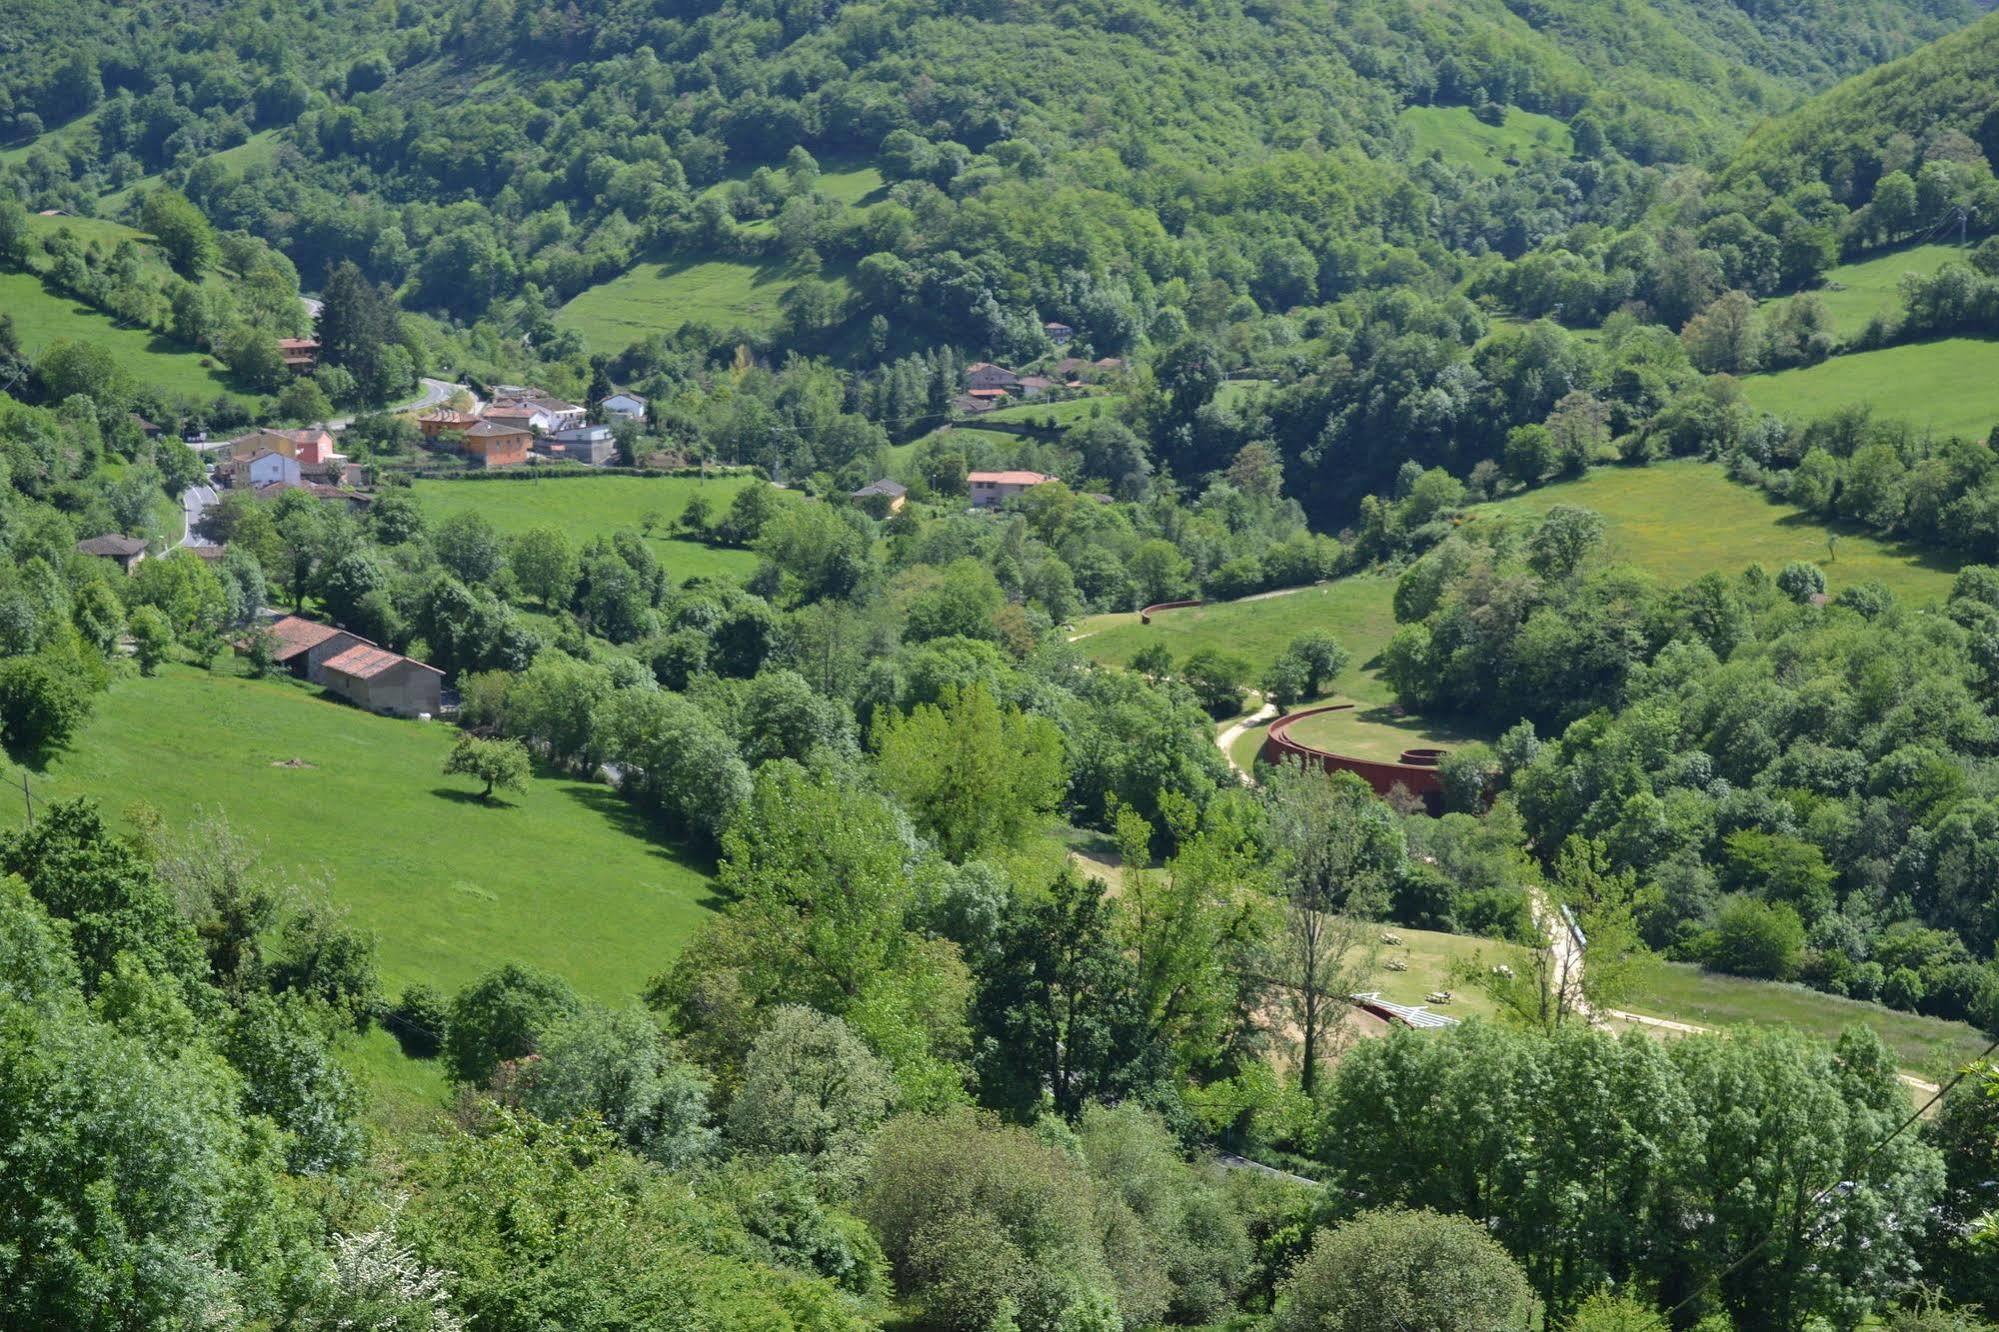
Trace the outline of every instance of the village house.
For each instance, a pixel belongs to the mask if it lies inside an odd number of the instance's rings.
[[[1059,479],[1051,475],[1025,470],[1005,470],[1001,471],[972,471],[967,477],[973,507],[984,508],[997,507],[1007,499],[1032,488]]]
[[[1008,391],[1000,388],[974,388],[967,391],[966,396],[972,400],[986,403],[990,407],[996,407],[1008,401]]]
[[[321,347],[317,340],[308,338],[279,338],[277,344],[282,360],[287,369],[296,374],[309,372],[315,368]]]
[[[273,486],[297,486],[303,482],[302,468],[296,457],[282,454],[269,449],[263,449],[246,458],[235,460],[228,469],[229,485],[238,488],[260,489]]]
[[[999,403],[992,398],[975,397],[968,393],[953,398],[951,405],[954,412],[961,415],[988,412],[994,409]],[[999,396],[1003,400],[1004,394]]]
[[[326,659],[321,666],[325,688],[370,711],[403,717],[436,716],[441,712],[443,673],[434,667],[365,642]]]
[[[483,421],[509,427],[521,428],[536,434],[543,434],[557,428],[555,415],[541,405],[527,400],[515,399],[488,404],[480,414]]]
[[[1014,372],[996,364],[985,362],[976,362],[967,368],[965,376],[968,389],[974,392],[997,389],[1010,390],[1018,385],[1020,379]]]
[[[554,431],[541,441],[540,452],[554,460],[578,461],[595,467],[615,462],[617,455],[616,443],[609,425],[585,424]]]
[[[109,560],[119,565],[121,571],[128,575],[133,573],[137,564],[144,560],[147,547],[146,540],[115,534],[106,534],[76,542],[75,549],[80,553]]]
[[[526,464],[533,439],[533,433],[527,428],[486,419],[459,434],[460,446],[468,458],[478,465],[489,468]]]
[[[373,645],[359,635],[297,616],[285,616],[273,623],[266,632],[272,645],[271,659],[295,677],[316,684],[325,684],[323,668],[328,660],[357,646]]]
[[[1038,398],[1057,386],[1054,381],[1044,376],[1036,375],[1021,376],[1018,387],[1022,397],[1026,399]]]
[[[421,433],[427,440],[436,440],[445,435],[457,435],[479,423],[480,418],[477,414],[459,411],[448,407],[439,407],[417,415],[416,422]]]
[[[1043,332],[1054,345],[1059,347],[1065,345],[1073,339],[1074,331],[1071,326],[1058,322],[1050,321],[1043,324]]]
[[[892,514],[900,512],[906,505],[907,489],[899,483],[889,479],[879,479],[850,493],[852,499],[865,503],[880,496],[884,499],[886,512]]]
[[[128,416],[133,425],[138,428],[142,435],[148,439],[158,439],[163,433],[162,427],[136,412],[129,412]]]
[[[623,419],[643,423],[647,416],[647,402],[643,397],[627,392],[618,392],[605,397],[599,405],[600,415],[608,418]]]

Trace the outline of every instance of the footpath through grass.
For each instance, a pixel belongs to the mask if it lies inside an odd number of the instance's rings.
[[[1836,409],[1860,405],[1871,406],[1879,419],[1905,421],[1912,427],[1945,436],[1984,440],[1999,421],[1999,342],[1957,336],[1836,356],[1813,366],[1745,377],[1740,383],[1750,404],[1786,419],[1808,420]]]
[[[1643,992],[1619,1005],[1626,1011],[1708,1027],[1786,1024],[1829,1041],[1854,1024],[1872,1028],[1894,1053],[1901,1068],[1935,1081],[1978,1055],[1989,1039],[1967,1023],[1946,1021],[1831,995],[1802,986],[1753,980],[1707,972],[1692,964],[1666,963],[1657,967]]]
[[[529,961],[562,975],[584,993],[607,1002],[628,1002],[668,962],[707,913],[710,881],[691,857],[661,840],[606,786],[543,774],[525,791],[482,804],[468,780],[440,775],[455,732],[450,726],[378,717],[321,696],[318,690],[288,679],[256,680],[170,665],[157,677],[118,679],[72,746],[32,779],[37,800],[93,796],[115,823],[135,801],[157,807],[171,826],[182,826],[201,809],[224,814],[238,831],[261,843],[268,861],[307,880],[323,876],[330,896],[379,937],[382,978],[390,992],[419,979],[450,991],[507,960]]]
[[[1921,603],[1947,595],[1957,565],[1946,557],[1905,544],[1880,540],[1856,528],[1827,526],[1792,506],[1771,502],[1761,492],[1729,480],[1717,464],[1677,460],[1643,467],[1601,467],[1579,480],[1547,486],[1471,510],[1472,522],[1488,514],[1538,516],[1559,503],[1590,508],[1605,517],[1609,552],[1669,584],[1682,584],[1714,570],[1732,575],[1759,561],[1773,574],[1793,559],[1814,562],[1824,569],[1832,592],[1864,581],[1878,581],[1905,600]],[[1828,552],[1827,537],[1837,532],[1836,554]]]
[[[640,531],[648,513],[661,516],[658,533],[670,532],[685,507],[697,495],[706,498],[712,516],[719,516],[752,478],[737,476],[712,478],[608,475],[514,480],[418,480],[412,491],[431,523],[468,509],[483,513],[502,535],[515,535],[537,526],[551,525],[563,530],[578,547],[592,537],[622,530]],[[676,582],[699,576],[743,577],[754,569],[758,559],[751,551],[710,546],[700,542],[656,535],[651,546]]]

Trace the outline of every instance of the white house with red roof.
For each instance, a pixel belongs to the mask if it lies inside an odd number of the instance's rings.
[[[980,508],[997,507],[1007,499],[1040,485],[1057,480],[1055,476],[1027,470],[1004,470],[1000,471],[974,471],[969,473],[968,478],[972,506]]]

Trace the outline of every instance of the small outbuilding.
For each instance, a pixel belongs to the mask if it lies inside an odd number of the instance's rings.
[[[851,497],[865,506],[872,508],[878,505],[889,514],[899,513],[906,505],[907,487],[891,479],[880,479],[851,492]]]
[[[328,659],[323,666],[325,688],[372,712],[398,716],[439,715],[442,705],[442,672],[433,667],[365,642]]]
[[[144,560],[147,547],[146,540],[115,534],[106,534],[76,542],[76,548],[79,553],[109,560],[119,565],[121,571],[129,575],[133,573],[137,564]]]

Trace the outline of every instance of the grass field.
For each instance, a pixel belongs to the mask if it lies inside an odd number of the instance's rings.
[[[707,496],[712,513],[718,516],[751,480],[745,477],[719,477],[705,480],[688,477],[599,476],[529,481],[473,481],[419,480],[413,488],[417,500],[432,522],[470,508],[483,513],[502,534],[512,535],[539,525],[556,525],[578,546],[593,536],[624,529],[639,530],[647,512],[662,514],[668,528],[696,494]],[[699,542],[657,536],[652,539],[654,551],[675,581],[697,576],[741,577],[756,568],[757,556],[745,550],[712,547]]]
[[[1774,572],[1790,560],[1808,560],[1824,568],[1832,591],[1863,581],[1879,581],[1908,601],[1938,600],[1948,592],[1956,565],[1933,554],[1842,528],[1836,558],[1828,559],[1825,526],[1790,506],[1773,503],[1751,488],[1730,481],[1716,464],[1679,460],[1643,467],[1603,467],[1576,481],[1548,486],[1471,510],[1473,514],[1539,515],[1558,503],[1589,507],[1605,517],[1610,553],[1670,583],[1683,583],[1710,571],[1736,573],[1755,561]]]
[[[221,394],[239,398],[218,368],[203,367],[201,355],[148,330],[120,327],[107,316],[72,299],[49,292],[34,274],[0,272],[0,310],[11,315],[24,350],[33,358],[58,339],[95,343],[108,349],[135,379],[166,391],[206,402]]]
[[[1626,1011],[1711,1027],[1787,1024],[1830,1041],[1853,1024],[1871,1027],[1895,1053],[1902,1068],[1932,1079],[1976,1057],[1988,1040],[1966,1023],[1948,1022],[1827,994],[1801,986],[1751,980],[1706,972],[1690,964],[1667,963],[1657,967],[1645,991],[1620,1005]]]
[[[705,914],[710,881],[693,861],[651,833],[608,787],[545,775],[490,806],[477,801],[467,780],[439,775],[454,733],[449,727],[377,717],[331,700],[291,679],[260,681],[169,665],[157,678],[117,680],[71,748],[34,780],[38,799],[94,796],[113,819],[136,801],[149,803],[177,826],[202,809],[225,814],[237,829],[262,843],[269,862],[309,879],[323,874],[332,897],[379,937],[382,978],[391,991],[421,979],[451,990],[508,959],[535,963],[562,975],[583,992],[606,1001],[628,1001],[673,955]],[[309,767],[276,766],[296,758]]]
[[[1323,713],[1301,720],[1288,731],[1289,737],[1301,743],[1358,758],[1395,762],[1405,750],[1414,747],[1447,748],[1492,738],[1485,734],[1413,715],[1399,715],[1387,706],[1361,706],[1351,710]]]
[[[1526,950],[1518,945],[1485,938],[1409,929],[1390,925],[1382,931],[1401,939],[1399,944],[1378,943],[1374,969],[1364,988],[1378,991],[1391,1002],[1422,1006],[1431,992],[1452,991],[1452,1003],[1433,1006],[1436,1011],[1458,1017],[1493,1016],[1497,1007],[1487,995],[1454,976],[1461,967],[1508,965],[1519,971],[1526,965]],[[1405,965],[1406,971],[1389,970],[1391,961]]]
[[[739,326],[761,332],[777,324],[782,296],[810,272],[786,259],[752,260],[667,252],[649,254],[619,276],[580,292],[556,313],[557,324],[578,331],[595,351],[615,352],[654,332],[668,332],[692,321],[725,329]],[[816,187],[819,192],[853,209],[876,201],[884,180],[873,167],[822,172]],[[818,275],[845,289],[847,272],[829,266]]]
[[[1059,427],[1067,428],[1089,418],[1094,414],[1116,418],[1121,404],[1117,395],[1099,394],[1053,402],[1030,402],[991,411],[978,419],[985,420],[1039,424],[1052,420]]]
[[[224,166],[239,176],[254,166],[275,161],[279,150],[278,131],[274,129],[255,133],[242,144],[210,154],[205,160]],[[99,200],[98,209],[107,215],[117,215],[140,194],[162,183],[162,178],[156,175],[141,178],[120,189],[106,194]]]
[[[1377,575],[1361,575],[1275,596],[1221,603],[1160,613],[1150,625],[1142,625],[1136,612],[1091,616],[1077,623],[1078,647],[1094,661],[1123,666],[1143,647],[1164,644],[1177,661],[1202,648],[1215,648],[1243,657],[1258,674],[1298,635],[1317,628],[1332,633],[1352,654],[1352,663],[1332,684],[1339,695],[1372,705],[1391,702],[1389,691],[1370,671],[1369,664],[1387,643],[1395,628],[1392,609],[1393,579]]]
[[[1969,251],[1953,245],[1933,244],[1903,248],[1828,270],[1822,287],[1816,291],[1832,320],[1835,333],[1842,339],[1850,339],[1862,332],[1874,315],[1893,315],[1901,309],[1899,284],[1904,273],[1933,274],[1948,260],[1968,261]]]
[[[1843,406],[1870,405],[1878,418],[1906,421],[1911,426],[1944,435],[1983,440],[1999,422],[1999,342],[1960,337],[1901,345],[1837,356],[1817,365],[1744,377],[1740,383],[1750,404],[1782,417],[1804,421]]]
[[[1410,133],[1415,157],[1426,157],[1433,151],[1441,153],[1446,161],[1489,175],[1498,175],[1511,168],[1508,159],[1527,156],[1538,144],[1566,157],[1573,150],[1569,126],[1557,119],[1508,106],[1503,126],[1486,125],[1466,107],[1410,106],[1400,113],[1398,120]]]

